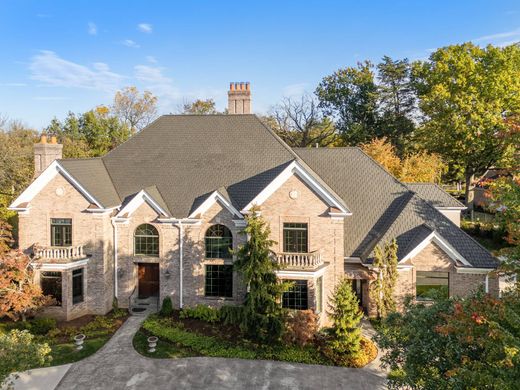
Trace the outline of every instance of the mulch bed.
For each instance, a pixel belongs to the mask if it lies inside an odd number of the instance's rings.
[[[175,310],[171,318],[176,322],[179,322],[183,324],[185,329],[202,335],[216,337],[229,341],[236,342],[237,339],[243,338],[242,332],[240,331],[239,327],[230,325],[225,325],[221,323],[213,324],[200,320],[191,318],[183,319],[179,317],[180,310]]]

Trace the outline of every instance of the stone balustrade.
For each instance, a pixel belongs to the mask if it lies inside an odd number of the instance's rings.
[[[322,265],[323,265],[323,259],[320,251],[315,251],[308,253],[277,253],[276,258],[277,262],[285,268],[304,269],[314,269]]]
[[[36,258],[44,260],[71,260],[84,258],[88,257],[84,250],[84,245],[76,245],[78,246],[56,247],[40,247],[35,249],[34,253]]]

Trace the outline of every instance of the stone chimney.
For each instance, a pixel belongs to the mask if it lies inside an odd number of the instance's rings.
[[[41,173],[57,159],[62,159],[62,153],[63,145],[57,143],[56,136],[51,136],[50,142],[48,142],[48,136],[42,133],[41,137],[40,142],[34,145],[34,178],[38,177]]]
[[[251,114],[251,97],[250,82],[230,82],[230,88],[228,92],[228,114]]]

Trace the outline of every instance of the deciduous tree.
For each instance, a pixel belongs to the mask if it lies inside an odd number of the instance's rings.
[[[286,143],[293,147],[326,146],[332,145],[338,142],[339,138],[336,128],[331,119],[324,115],[313,96],[305,94],[298,99],[286,98],[279,104],[272,108],[267,122]]]
[[[420,100],[419,105],[425,116],[425,120],[421,127],[420,140],[429,151],[440,154],[448,164],[462,166],[466,182],[466,204],[471,208],[473,204],[472,197],[473,178],[503,159],[505,154],[511,151],[510,144],[519,141],[517,137],[507,135],[507,125],[506,118],[516,115],[520,112],[520,48],[515,45],[502,48],[490,46],[484,48],[468,43],[441,48],[432,53],[428,61],[415,63],[414,77]]]
[[[219,112],[217,111],[215,101],[212,99],[201,100],[203,99],[198,99],[191,102],[184,103],[181,112],[184,114],[193,115],[197,114],[198,115],[207,115],[218,114]]]
[[[0,317],[7,317],[16,321],[20,319],[25,321],[27,316],[46,305],[52,304],[54,298],[43,295],[41,287],[34,283],[33,275],[33,271],[30,258],[19,250],[12,250],[7,252],[0,254]]]
[[[141,94],[135,86],[129,86],[116,93],[111,110],[119,119],[122,123],[126,124],[133,134],[149,124],[153,120],[157,117],[157,104],[158,98],[148,91],[145,91]]]

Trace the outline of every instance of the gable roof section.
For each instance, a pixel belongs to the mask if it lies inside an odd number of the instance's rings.
[[[234,207],[232,202],[226,189],[222,187],[220,189],[215,191],[207,196],[203,198],[202,202],[198,202],[197,206],[190,214],[187,218],[195,218],[199,215],[203,214],[214,204],[218,202],[222,205],[233,215],[239,218],[243,217],[241,213]]]
[[[441,209],[459,209],[461,210],[466,209],[466,206],[459,201],[441,188],[441,187],[434,183],[405,183],[406,186],[412,191],[419,195],[423,199],[429,203],[436,208]]]
[[[260,192],[262,188],[274,179],[284,164],[290,163],[297,155],[254,115],[164,115],[137,134],[102,158],[120,198],[125,198],[149,186],[156,185],[172,215],[177,218],[188,217],[214,190],[224,187],[234,202],[234,207],[238,209],[244,206]]]
[[[139,191],[138,193],[133,196],[129,196],[125,201],[122,206],[123,206],[116,216],[116,218],[128,218],[134,212],[143,204],[146,203],[153,208],[155,212],[161,216],[165,217],[169,215],[168,211],[163,207],[161,207],[161,203],[165,204],[160,194],[157,190],[155,186],[151,186],[144,190]],[[151,196],[152,192],[155,196]]]
[[[395,178],[376,162],[358,148],[315,148],[311,149],[295,148],[296,153],[338,193],[349,207],[353,215],[344,221],[345,231],[345,257],[358,257],[369,263],[371,254],[377,244],[396,238],[400,249],[400,259],[406,254],[406,249],[421,242],[421,238],[434,231],[459,253],[474,267],[493,268],[497,266],[497,260],[484,248],[454,224],[449,219]]]
[[[255,205],[260,205],[266,200],[291,177],[295,175],[301,179],[312,189],[330,206],[339,209],[337,215],[350,215],[352,214],[348,209],[341,198],[327,187],[326,187],[304,168],[301,163],[295,160],[288,165],[280,174],[259,193],[243,208],[242,212],[247,212]]]
[[[60,174],[74,187],[90,202],[94,204],[99,208],[104,208],[104,206],[86,187],[83,182],[79,181],[64,168],[58,159],[52,163],[12,202],[9,208],[13,210],[21,211],[30,207],[30,201],[53,179],[59,174]]]

